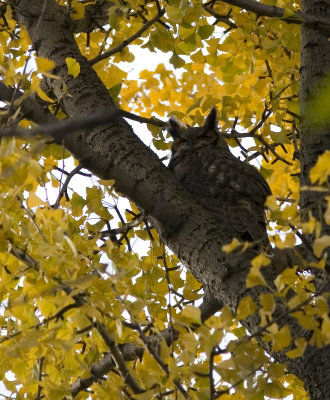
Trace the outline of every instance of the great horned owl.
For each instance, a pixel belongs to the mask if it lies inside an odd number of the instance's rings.
[[[270,245],[266,230],[264,205],[266,198],[271,192],[266,180],[262,177],[256,168],[238,159],[232,155],[224,138],[218,130],[217,112],[215,107],[207,117],[202,127],[192,127],[184,128],[174,119],[169,120],[169,132],[174,140],[172,146],[172,154],[169,167],[179,181],[188,192],[215,217],[226,223],[232,230],[237,238],[244,241],[256,241],[262,244],[262,247]]]

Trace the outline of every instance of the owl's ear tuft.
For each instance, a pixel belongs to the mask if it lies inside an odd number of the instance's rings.
[[[185,128],[180,122],[178,122],[176,118],[172,116],[169,119],[168,124],[166,128],[169,133],[173,138],[178,136],[180,131]]]
[[[203,127],[204,127],[208,130],[216,130],[218,126],[217,111],[218,110],[214,107],[206,118]]]

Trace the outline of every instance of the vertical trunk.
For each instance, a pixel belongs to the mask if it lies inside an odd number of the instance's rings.
[[[301,57],[300,110],[302,120],[300,125],[301,133],[300,141],[301,145],[300,153],[301,171],[301,186],[310,185],[309,176],[310,169],[315,163],[319,155],[330,148],[330,122],[321,120],[317,123],[313,123],[304,117],[308,111],[312,109],[313,115],[317,115],[318,110],[313,107],[313,96],[324,83],[325,78],[330,76],[330,42],[328,37],[314,29],[308,28],[303,26],[301,38]],[[319,193],[306,191],[302,191],[300,204],[301,206],[303,218],[308,220],[308,214],[311,210],[315,218],[323,223],[323,234],[330,234],[330,227],[325,224],[323,218],[325,206],[325,199]],[[330,2],[317,0],[302,0],[302,10],[304,13],[330,19]]]
[[[319,111],[313,108],[313,96],[324,83],[325,78],[330,75],[330,42],[327,36],[315,30],[302,26],[301,45],[300,102],[300,113],[302,117],[300,128],[300,155],[301,169],[300,182],[301,186],[310,186],[309,172],[319,156],[326,150],[330,148],[330,123],[320,119],[317,123],[313,123],[304,117],[311,109],[314,116]],[[329,398],[330,388],[330,345],[320,349],[308,347],[304,355],[303,368],[295,373],[304,381],[305,387],[312,400],[321,400]],[[300,204],[303,219],[308,220],[310,211],[318,221],[322,221],[322,234],[330,234],[330,227],[324,223],[324,214],[326,203],[324,196],[320,196],[320,192],[301,191]],[[313,15],[317,17],[330,18],[330,2],[317,0],[302,0],[302,11],[307,14]],[[312,234],[308,239],[312,242],[314,238]],[[321,284],[316,281],[316,287]]]

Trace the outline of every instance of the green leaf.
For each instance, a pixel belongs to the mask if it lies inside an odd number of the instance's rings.
[[[119,83],[109,89],[108,90],[109,93],[112,99],[115,100],[117,99],[121,89],[122,85],[122,83]]]
[[[185,61],[181,58],[174,52],[173,53],[173,54],[169,61],[175,68],[179,68],[185,65]]]
[[[206,39],[210,36],[211,36],[214,31],[214,29],[215,27],[211,25],[203,25],[205,26],[201,26],[198,30],[198,34],[201,38],[202,39]]]
[[[180,8],[169,6],[166,7],[166,12],[169,19],[176,23],[180,23],[182,21],[185,11],[185,10]]]
[[[271,130],[270,135],[273,141],[277,143],[290,144],[291,142],[287,136],[284,132],[272,132]]]

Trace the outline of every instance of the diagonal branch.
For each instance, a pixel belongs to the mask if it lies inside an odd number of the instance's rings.
[[[5,129],[0,130],[0,137],[19,137],[28,139],[34,137],[39,134],[43,134],[51,137],[59,143],[70,133],[83,129],[89,129],[104,126],[112,122],[117,118],[121,116],[142,123],[147,123],[162,127],[167,124],[163,122],[152,118],[151,119],[138,116],[129,112],[121,110],[113,106],[112,108],[104,109],[94,113],[80,117],[75,117],[62,121],[55,119],[57,118],[51,119],[49,123],[41,124],[38,127],[30,129],[25,129],[15,126]]]
[[[121,51],[127,46],[142,35],[145,31],[162,17],[165,13],[165,9],[163,9],[159,11],[159,12],[156,16],[146,23],[134,34],[130,37],[125,40],[119,45],[112,49],[104,53],[97,56],[89,61],[90,64],[93,65]]]
[[[111,337],[102,323],[98,322],[97,321],[96,326],[99,333],[109,348],[121,375],[124,380],[128,386],[132,389],[134,393],[143,393],[145,390],[140,387],[136,381],[127,368],[121,352],[117,346],[115,342]]]

